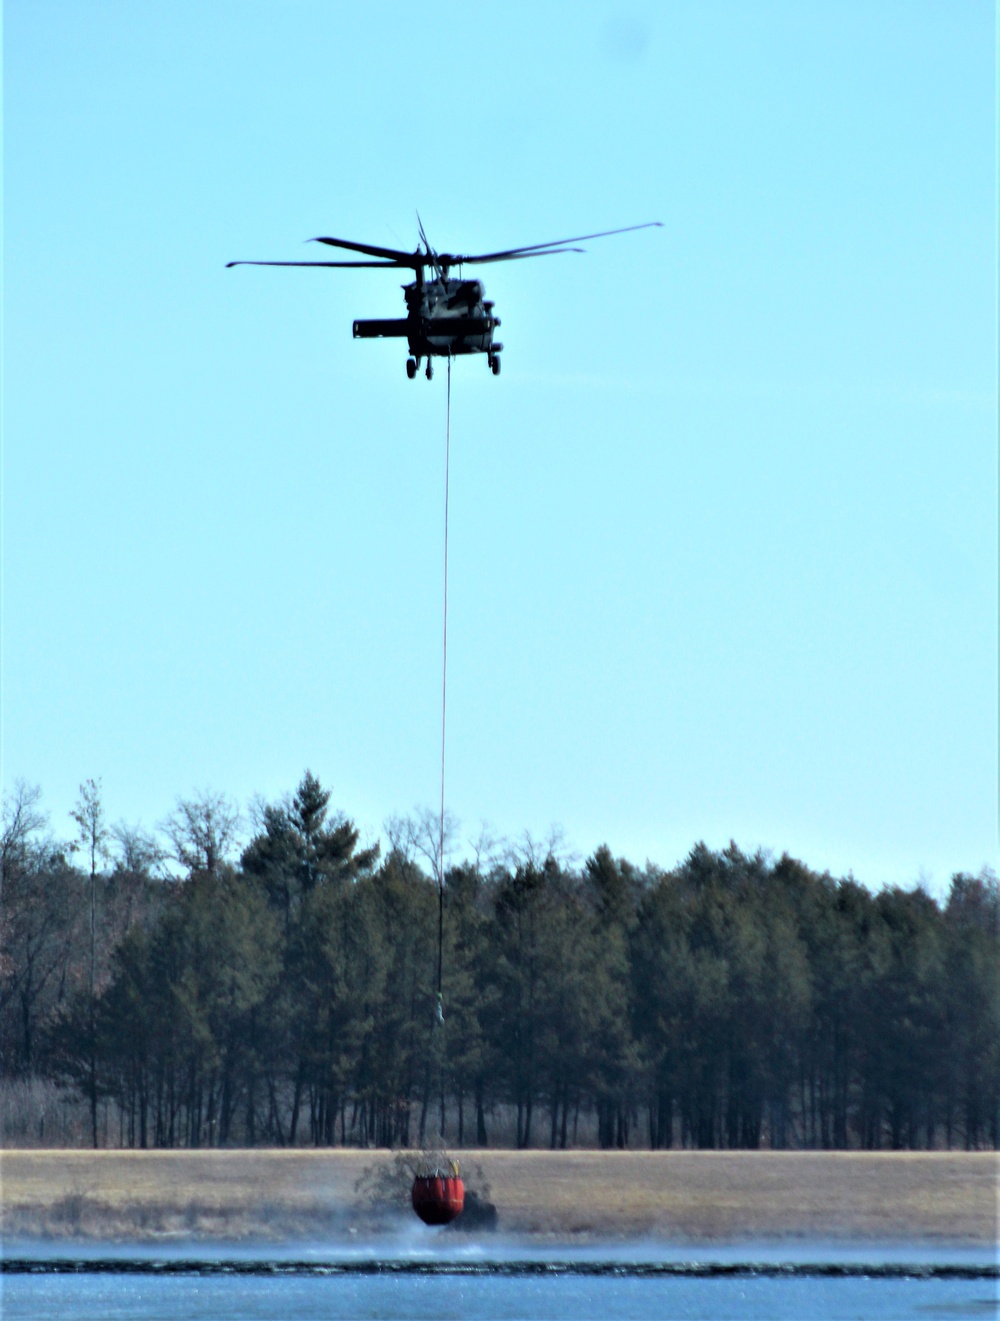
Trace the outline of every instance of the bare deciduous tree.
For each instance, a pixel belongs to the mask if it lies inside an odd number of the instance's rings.
[[[472,851],[472,858],[476,873],[482,876],[487,875],[496,868],[503,865],[511,853],[511,846],[505,838],[497,834],[488,822],[482,821],[477,837],[470,837],[467,842]]]
[[[581,855],[567,844],[564,831],[560,825],[552,824],[545,839],[536,839],[528,829],[524,830],[516,843],[509,844],[504,862],[513,869],[519,867],[542,868],[549,858],[565,870],[571,869],[579,863]]]
[[[10,792],[3,794],[2,807],[2,833],[0,837],[0,905],[2,905],[4,883],[10,870],[23,855],[30,836],[44,827],[48,816],[38,808],[42,793],[40,787],[30,785],[22,779],[18,779]]]
[[[235,805],[224,794],[201,790],[191,799],[179,799],[175,810],[164,822],[161,828],[173,847],[172,857],[190,872],[200,871],[215,874],[236,849],[241,825],[241,816]]]
[[[41,797],[40,787],[30,785],[22,779],[18,779],[11,790],[3,795],[0,841],[0,978],[8,976],[12,969],[9,947],[9,906],[5,905],[4,898],[8,880],[15,871],[23,867],[31,836],[46,824],[46,816],[38,807]]]
[[[391,816],[385,820],[383,827],[389,840],[391,850],[406,860],[413,861],[417,856],[425,861],[436,884],[441,882],[440,847],[440,818],[437,812],[427,807],[416,810],[409,816]],[[443,852],[445,859],[452,853],[460,822],[447,810],[444,819]]]
[[[80,949],[85,928],[83,894],[60,849],[49,840],[28,839],[8,874],[3,904],[2,949],[0,953],[0,1030],[3,1047],[3,1071],[21,1069],[30,1073],[36,1064],[35,1051],[39,1029],[79,981],[80,968],[73,954]]]
[[[118,869],[131,874],[155,877],[160,875],[163,863],[168,859],[169,855],[152,834],[139,825],[129,825],[122,820],[111,827],[110,833],[116,845],[115,864]]]
[[[93,1147],[97,1148],[97,1106],[95,1020],[96,988],[96,882],[98,857],[106,861],[108,834],[99,781],[88,779],[80,785],[80,795],[76,806],[70,814],[78,828],[78,840],[72,847],[90,854],[90,1012],[89,1021],[90,1043],[90,1100]]]

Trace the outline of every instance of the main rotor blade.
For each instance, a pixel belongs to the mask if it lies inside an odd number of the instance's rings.
[[[464,263],[486,264],[498,261],[516,260],[548,255],[557,255],[561,253],[584,253],[586,249],[575,247],[556,247],[535,251],[521,251],[476,257],[449,256],[440,258],[443,263],[450,267]]]
[[[481,255],[458,257],[453,260],[457,262],[475,263],[510,259],[516,256],[536,253],[541,254],[544,250],[551,249],[568,250],[563,245],[634,231],[650,227],[662,227],[662,222],[647,222],[643,224],[607,231],[603,231],[586,235],[505,250]]]
[[[245,264],[265,266],[313,267],[336,268],[367,268],[396,269],[410,267],[413,262],[384,261],[233,261],[226,264],[227,268]]]
[[[307,241],[316,242],[366,254],[370,256],[396,260],[409,265],[413,265],[415,259],[413,253],[329,237],[318,237]]]

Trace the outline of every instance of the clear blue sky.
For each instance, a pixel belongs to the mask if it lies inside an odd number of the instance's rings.
[[[437,803],[445,376],[407,381],[401,342],[353,343],[352,318],[403,314],[398,277],[384,273],[224,269],[230,258],[304,259],[316,233],[415,246],[417,208],[436,246],[473,252],[657,219],[665,228],[588,244],[588,253],[481,269],[503,323],[504,373],[495,381],[480,358],[457,362],[453,380],[448,802],[465,829],[543,835],[556,822],[581,854],[605,840],[617,854],[672,866],[697,841],[775,849],[876,885],[925,879],[939,892],[951,871],[995,862],[997,839],[996,17],[986,1],[435,6],[238,0],[8,0],[4,8],[3,779],[38,782],[60,833],[82,778],[100,776],[110,817],[152,826],[195,788],[278,797],[310,766],[370,837],[388,814]]]

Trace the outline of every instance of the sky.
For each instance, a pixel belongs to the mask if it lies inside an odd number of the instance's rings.
[[[155,827],[181,798],[205,790],[275,801],[312,769],[370,841],[388,816],[436,806],[439,793],[445,372],[408,382],[402,341],[353,342],[352,319],[404,315],[398,272],[225,268],[227,260],[322,258],[302,242],[319,233],[413,249],[419,215],[438,250],[481,252],[655,220],[664,227],[593,241],[585,253],[480,267],[506,345],[499,379],[477,357],[456,361],[452,377],[447,792],[460,854],[479,831],[545,840],[554,827],[581,858],[602,843],[638,864],[675,865],[697,841],[784,853],[872,886],[921,883],[942,894],[952,873],[997,862],[997,521],[996,16],[985,0],[606,4],[435,7],[308,0],[8,0],[3,9],[4,131],[2,780],[40,784],[55,833],[68,836],[79,783],[99,778],[108,818]]]

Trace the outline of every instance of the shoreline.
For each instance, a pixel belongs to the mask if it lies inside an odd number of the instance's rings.
[[[650,1238],[699,1243],[784,1239],[896,1242],[914,1240],[984,1245],[997,1242],[997,1185],[1000,1157],[996,1152],[549,1151],[469,1150],[458,1153],[469,1188],[487,1193],[498,1209],[500,1233],[530,1238],[572,1240]],[[388,1167],[397,1153],[380,1150],[254,1149],[150,1150],[7,1149],[0,1152],[0,1230],[5,1241],[25,1238],[142,1243],[326,1239],[347,1246],[356,1235],[396,1233],[411,1221],[405,1204],[376,1206],[355,1191],[356,1182],[374,1167]]]

